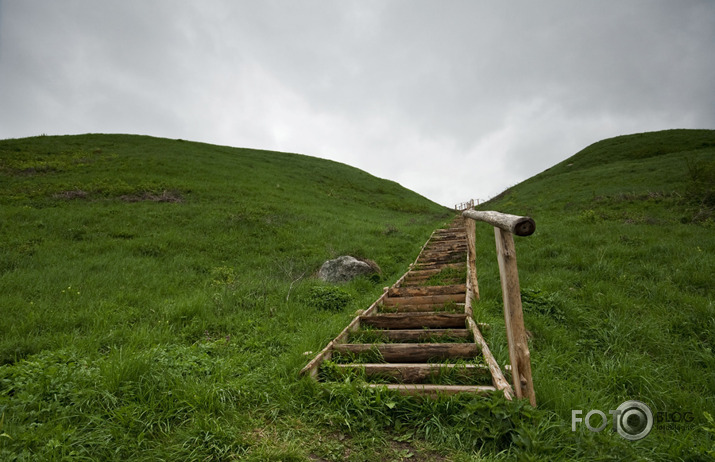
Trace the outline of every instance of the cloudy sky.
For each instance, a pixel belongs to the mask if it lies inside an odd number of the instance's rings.
[[[396,182],[448,207],[471,198],[487,198],[555,164],[595,141],[617,135],[672,128],[715,128],[715,0],[429,0],[283,0],[0,0],[0,139],[50,134],[130,133],[307,154],[343,162]]]

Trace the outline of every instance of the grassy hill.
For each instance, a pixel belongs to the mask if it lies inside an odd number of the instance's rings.
[[[538,230],[532,237],[516,239],[526,327],[532,332],[531,347],[535,386],[540,409],[550,409],[561,434],[555,442],[547,429],[531,442],[540,441],[549,457],[588,459],[598,454],[647,460],[711,460],[715,455],[714,425],[703,412],[715,415],[715,307],[713,303],[713,281],[715,274],[715,222],[715,130],[673,130],[616,137],[595,143],[566,160],[507,191],[480,208],[533,216]],[[575,432],[571,431],[571,411],[599,409],[606,413],[627,400],[639,400],[649,405],[656,418],[689,413],[693,421],[656,424],[650,435],[641,441],[630,442],[609,431],[590,433],[583,425]],[[497,299],[499,289],[497,271],[486,261],[481,276],[485,299]],[[481,316],[496,323],[500,319],[499,302],[482,304]],[[494,252],[492,230],[480,229],[485,260]],[[493,343],[503,334],[495,333]],[[601,423],[595,416],[593,426]]]
[[[307,350],[318,350],[344,327],[356,309],[364,308],[405,271],[432,230],[452,218],[451,212],[397,185],[344,165],[304,156],[136,136],[93,135],[0,140],[0,460],[556,460],[712,460],[715,437],[715,380],[715,309],[712,303],[715,130],[675,130],[605,139],[480,207],[535,217],[538,232],[516,242],[538,407],[464,396],[427,402],[359,389],[354,382],[325,387],[297,377]],[[612,432],[571,431],[571,410],[613,409],[628,399],[642,400],[657,412],[692,416],[692,421],[660,426],[644,439],[633,443]],[[486,334],[500,363],[508,362],[492,230],[477,225],[481,302],[475,307],[477,319],[493,325]],[[312,277],[324,259],[343,254],[374,260],[383,269],[380,277],[361,279],[334,290]],[[348,303],[335,311],[316,309],[336,294]]]

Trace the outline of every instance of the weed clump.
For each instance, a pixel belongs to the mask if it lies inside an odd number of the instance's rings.
[[[328,311],[339,311],[346,307],[350,303],[352,296],[346,291],[338,287],[328,286],[311,287],[308,297],[308,303],[318,309]]]

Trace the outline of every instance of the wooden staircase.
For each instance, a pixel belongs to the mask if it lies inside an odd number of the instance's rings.
[[[510,400],[513,392],[482,336],[479,325],[472,318],[471,301],[473,297],[467,275],[468,242],[464,219],[459,217],[447,228],[436,230],[425,244],[416,260],[404,275],[366,310],[360,314],[300,372],[319,380],[340,379],[347,375],[364,379],[368,387],[385,387],[405,394],[431,396],[464,392],[484,394],[500,389]]]

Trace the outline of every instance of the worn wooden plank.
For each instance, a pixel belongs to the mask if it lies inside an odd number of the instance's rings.
[[[417,264],[420,265],[442,265],[459,263],[466,262],[467,258],[467,254],[465,253],[459,256],[453,256],[438,258],[420,259]]]
[[[464,250],[466,247],[466,243],[461,239],[453,239],[455,240],[441,241],[430,243],[425,247],[425,251],[450,250]]]
[[[383,300],[383,304],[387,306],[406,305],[417,305],[421,304],[432,305],[442,305],[451,302],[462,302],[464,299],[464,293],[451,293],[453,294],[433,295],[414,296],[392,297],[387,297]]]
[[[463,262],[461,263],[435,264],[428,263],[422,264],[424,263],[419,263],[414,266],[415,269],[420,270],[439,270],[435,272],[438,273],[443,270],[448,268],[461,269],[465,266]]]
[[[407,274],[407,278],[412,277],[428,277],[439,273],[443,270],[440,268],[436,268],[432,269],[414,269],[410,270]]]
[[[461,393],[487,394],[496,390],[493,386],[463,385],[442,385],[420,384],[366,384],[371,388],[384,388],[408,395],[417,395],[431,397]]]
[[[463,328],[454,328],[450,329],[374,329],[369,332],[386,341],[408,342],[413,341],[420,341],[443,337],[465,339],[469,338],[471,331]]]
[[[495,233],[497,253],[503,297],[505,322],[514,388],[517,398],[527,398],[532,406],[536,406],[535,395],[532,378],[530,356],[524,324],[514,240],[511,233],[495,227]]]
[[[389,362],[422,363],[433,360],[456,359],[470,359],[479,355],[480,351],[478,346],[473,343],[388,343],[366,344],[344,344],[336,344],[334,348],[336,352],[358,355],[367,353],[371,351],[377,350],[385,361]]]
[[[387,364],[377,363],[366,363],[364,364],[335,364],[337,368],[348,371],[362,371],[367,377],[380,376],[393,378],[403,383],[420,383],[432,377],[437,376],[443,373],[456,374],[462,377],[475,379],[489,373],[488,367],[480,364],[427,363],[391,363]]]
[[[430,241],[430,245],[438,244],[444,242],[450,242],[448,241],[458,242],[463,238],[466,230],[464,231],[458,231],[450,233],[443,235],[435,234]]]
[[[401,304],[390,306],[381,306],[379,313],[427,313],[434,312],[457,313],[463,312],[463,303],[455,303],[454,305],[440,304],[417,304],[413,305],[405,304]]]
[[[462,248],[463,247],[455,248],[450,246],[449,248],[431,249],[425,249],[422,255],[423,258],[440,257],[451,255],[462,255],[466,252],[467,248],[466,247]]]
[[[466,294],[466,284],[456,284],[454,285],[435,286],[413,287],[408,287],[390,288],[388,291],[388,298],[399,297],[408,297],[432,295],[459,294]]]
[[[457,314],[453,313],[395,313],[393,314],[380,314],[372,316],[361,316],[361,322],[366,325],[378,328],[393,329],[428,328],[465,328],[466,315],[462,313]]]

